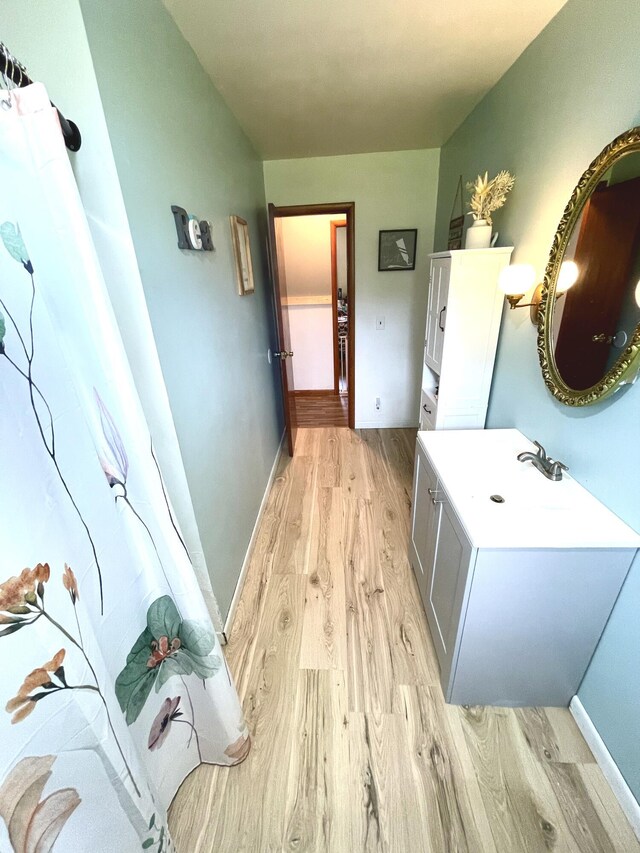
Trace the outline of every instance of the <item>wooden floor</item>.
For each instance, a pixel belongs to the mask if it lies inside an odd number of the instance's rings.
[[[240,693],[254,744],[244,764],[233,768],[201,766],[184,782],[171,808],[170,825],[179,853],[267,853],[271,851],[309,851],[414,853],[452,851],[491,853],[639,851],[640,847],[567,709],[462,708],[445,705],[438,681],[438,668],[407,554],[414,431],[391,430],[352,432],[347,429],[301,430],[295,459],[283,458],[263,518],[226,654]]]
[[[298,394],[295,398],[296,417],[298,426],[303,427],[325,427],[329,426],[340,427],[348,427],[348,397],[344,395],[333,394],[324,396]]]

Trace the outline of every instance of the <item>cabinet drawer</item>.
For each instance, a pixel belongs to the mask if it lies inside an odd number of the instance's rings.
[[[423,430],[432,430],[436,428],[437,412],[437,403],[423,390],[421,391],[420,412],[420,428]]]

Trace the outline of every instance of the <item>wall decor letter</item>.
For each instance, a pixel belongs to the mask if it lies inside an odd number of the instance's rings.
[[[206,251],[213,251],[214,249],[209,222],[205,220],[200,220],[200,226],[202,245],[202,249]]]
[[[185,209],[177,205],[172,205],[171,208],[174,218],[178,240],[178,247],[181,249],[192,250],[214,251],[214,248],[211,236],[210,225],[206,220],[199,221],[195,216],[189,215]]]
[[[182,249],[192,249],[191,244],[189,240],[188,227],[189,218],[187,212],[181,207],[172,204],[171,209],[174,217],[178,239],[178,247]]]

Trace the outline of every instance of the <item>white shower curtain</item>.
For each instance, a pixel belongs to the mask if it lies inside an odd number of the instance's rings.
[[[2,658],[0,685],[0,851],[172,851],[165,810],[182,779],[201,761],[233,765],[245,757],[250,743],[238,700],[165,489],[98,263],[55,113],[41,84],[0,95],[0,485],[3,499],[0,521],[0,651]]]

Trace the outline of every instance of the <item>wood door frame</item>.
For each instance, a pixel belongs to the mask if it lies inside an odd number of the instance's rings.
[[[347,227],[346,220],[332,220],[330,223],[331,232],[330,236],[331,242],[331,277],[332,299],[333,333],[334,373],[334,390],[335,394],[339,394],[339,337],[338,330],[338,286],[337,263],[337,228]]]
[[[341,203],[327,203],[285,206],[273,206],[273,213],[275,217],[290,217],[325,214],[346,215],[347,239],[347,299],[349,315],[348,354],[348,422],[351,429],[355,429],[355,202],[345,202]]]

